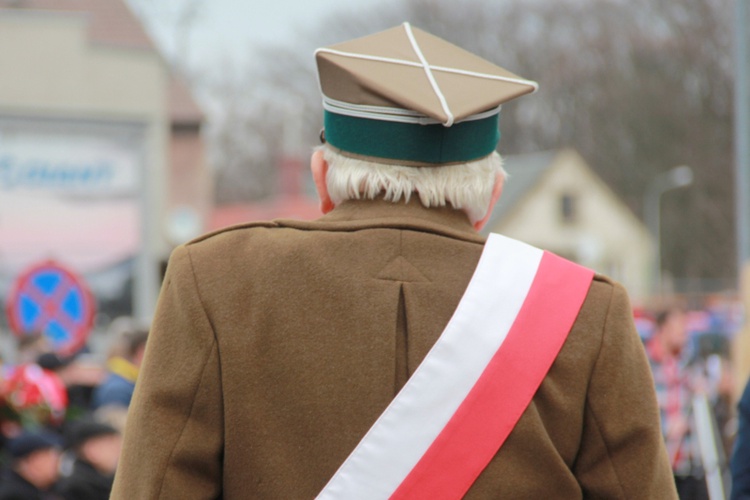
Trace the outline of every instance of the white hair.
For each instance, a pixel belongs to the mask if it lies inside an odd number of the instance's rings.
[[[477,160],[459,164],[434,167],[417,167],[386,164],[352,158],[341,154],[324,145],[320,147],[328,164],[327,183],[328,192],[334,204],[351,199],[374,199],[382,196],[386,201],[397,202],[403,199],[407,203],[414,193],[425,207],[437,207],[449,205],[465,211],[472,223],[481,220],[488,211],[494,185],[498,175],[503,181],[506,176],[500,155],[496,152]]]

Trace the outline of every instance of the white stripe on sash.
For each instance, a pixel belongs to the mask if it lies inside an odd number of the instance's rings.
[[[406,384],[318,496],[317,500],[385,500],[392,495],[444,428],[504,341],[531,287],[543,255],[543,251],[521,242],[496,234],[490,234],[475,272],[456,310],[441,336]]]

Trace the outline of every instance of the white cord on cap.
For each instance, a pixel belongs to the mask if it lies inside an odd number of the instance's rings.
[[[436,81],[432,72],[430,66],[420,48],[413,34],[411,27],[409,23],[404,23],[405,30],[413,48],[421,62],[427,77],[440,102],[442,107],[448,118],[444,125],[444,126],[449,127],[453,125],[454,121],[454,117],[440,88]]]
[[[500,81],[532,87],[532,92],[537,92],[538,84],[533,81],[441,66],[434,66],[429,64],[421,50],[413,34],[410,24],[408,22],[403,25],[412,46],[420,61],[416,62],[402,59],[354,53],[327,48],[318,48],[314,54],[327,53],[343,57],[387,63],[419,68],[423,68],[430,83],[448,119],[443,125],[448,126],[453,125],[455,119],[449,107],[446,99],[434,77],[433,71],[448,73]],[[373,107],[378,109],[367,109],[363,106],[354,106],[347,115],[375,118],[370,113],[381,114],[386,107]],[[378,119],[387,119],[393,121],[404,121],[420,123],[430,123],[421,117],[415,120],[405,120],[382,117]],[[324,102],[337,107],[339,103],[324,97]],[[404,114],[403,110],[392,114]],[[392,111],[398,108],[386,108]]]
[[[442,122],[418,112],[401,108],[388,107],[384,106],[364,105],[348,103],[330,98],[324,95],[323,98],[323,108],[327,111],[342,115],[354,117],[394,122],[416,124],[424,125],[441,124]],[[454,123],[459,123],[487,118],[500,112],[501,106],[498,106],[489,110],[468,116]]]

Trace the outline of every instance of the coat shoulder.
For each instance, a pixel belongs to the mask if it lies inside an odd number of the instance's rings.
[[[270,221],[254,221],[230,226],[207,233],[195,238],[187,243],[186,246],[194,246],[206,242],[215,242],[223,239],[235,237],[241,237],[254,229],[265,228],[276,228],[280,227],[276,222]]]
[[[278,238],[284,227],[272,221],[261,221],[257,222],[250,222],[232,226],[208,233],[198,237],[182,245],[191,256],[191,260],[196,259],[200,261],[206,258],[212,259],[218,256],[227,256],[247,252],[252,248],[262,248]]]

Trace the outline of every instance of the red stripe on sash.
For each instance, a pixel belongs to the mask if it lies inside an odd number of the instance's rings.
[[[528,406],[561,349],[585,299],[593,277],[593,272],[545,251],[527,297],[502,346],[495,354],[477,382],[438,437],[390,498],[415,500],[458,499],[463,497],[481,472],[496,454]]]

